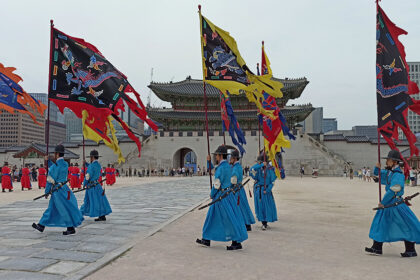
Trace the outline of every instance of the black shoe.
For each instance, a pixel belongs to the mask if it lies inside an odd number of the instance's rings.
[[[101,216],[96,219],[93,221],[106,221],[106,217],[105,216]]]
[[[44,230],[45,228],[46,227],[39,224],[34,223],[33,222],[32,227],[42,233]]]
[[[2,189],[2,192],[5,192],[5,189]]]
[[[382,250],[374,249],[375,248],[370,248],[366,247],[365,250],[367,253],[375,255],[382,255]]]
[[[38,188],[41,189],[41,187]]]
[[[226,249],[229,250],[237,250],[242,249],[242,247],[241,243],[234,241],[233,240],[231,246],[227,246]]]
[[[22,188],[22,191],[24,191],[24,188]]]
[[[68,235],[75,234],[76,232],[74,227],[68,227],[66,231],[63,232],[63,235]]]
[[[246,225],[247,232],[248,231],[252,231],[251,225]]]
[[[417,257],[417,253],[415,251],[413,252],[407,252],[401,253],[401,257]]]
[[[198,239],[197,238],[196,243],[209,247],[210,247],[210,240],[202,239]]]
[[[13,192],[13,190],[11,189],[9,189],[9,192]]]

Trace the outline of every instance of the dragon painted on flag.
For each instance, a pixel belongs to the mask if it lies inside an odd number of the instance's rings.
[[[70,36],[52,27],[50,83],[49,97],[63,113],[64,108],[70,108],[83,122],[83,132],[85,137],[97,142],[102,141],[117,154],[120,162],[125,160],[119,147],[112,122],[113,118],[120,124],[130,138],[137,143],[140,157],[141,144],[138,138],[120,117],[120,113],[126,110],[126,106],[137,116],[149,125],[153,130],[157,130],[156,124],[149,118],[139,95],[130,84],[124,74],[117,70],[102,54],[96,47],[82,39]],[[137,102],[127,95],[131,92],[136,98]]]
[[[16,112],[26,114],[31,117],[36,124],[43,125],[36,120],[36,116],[26,107],[30,107],[33,111],[37,111],[42,117],[47,107],[47,106],[43,104],[27,93],[23,89],[18,83],[23,79],[13,72],[17,69],[13,67],[4,67],[4,65],[0,63],[0,108],[12,114]]]
[[[377,2],[376,42],[377,40],[376,53],[377,106],[378,110],[378,130],[392,149],[397,150],[396,141],[398,141],[398,129],[401,129],[407,139],[410,146],[410,157],[414,155],[418,155],[419,151],[415,144],[417,140],[410,128],[407,121],[407,115],[408,109],[420,115],[420,102],[413,99],[409,96],[419,92],[418,85],[410,80],[409,69],[404,48],[398,37],[403,34],[406,36],[407,32],[397,26],[389,19]],[[405,168],[407,172],[409,168]]]
[[[228,131],[231,138],[233,144],[237,146],[242,156],[245,152],[244,146],[246,143],[245,137],[242,131],[234,113],[232,105],[231,106],[229,91],[225,94],[220,91],[221,99],[221,103],[222,121],[223,131]]]

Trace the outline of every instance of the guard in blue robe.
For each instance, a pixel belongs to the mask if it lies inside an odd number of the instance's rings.
[[[383,242],[391,242],[404,241],[405,245],[405,252],[400,255],[403,257],[413,257],[417,256],[415,249],[415,243],[420,244],[420,223],[415,215],[405,203],[403,203],[393,207],[377,210],[371,226],[369,236],[374,242],[371,248],[365,248],[366,252],[377,255],[382,255],[382,248]],[[386,185],[386,192],[378,207],[382,207],[403,200],[405,176],[399,166],[400,158],[400,153],[392,149],[386,158],[386,169],[380,170],[380,164],[378,163],[374,170],[374,175],[378,175],[381,171],[381,184]]]
[[[238,205],[246,226],[247,231],[251,231],[251,224],[255,224],[255,219],[253,214],[250,208],[244,187],[241,187],[240,191],[235,193],[235,199]],[[230,161],[232,166],[232,174],[231,181],[232,185],[238,184],[242,185],[243,175],[243,170],[241,165],[239,161],[240,157],[238,150],[234,150],[231,154],[231,157]]]
[[[257,219],[262,223],[262,230],[267,230],[267,222],[273,222],[277,221],[277,211],[275,201],[272,193],[272,189],[277,178],[274,171],[274,168],[267,164],[268,158],[263,155],[258,157],[258,163],[251,167],[250,172],[251,177],[255,180],[254,189],[254,199],[255,211]]]
[[[73,193],[66,184],[56,191],[52,192],[48,207],[44,213],[38,224],[34,223],[31,226],[41,232],[43,232],[46,226],[53,227],[65,227],[68,229],[62,233],[65,235],[75,234],[75,227],[79,226],[84,219],[78,207],[77,201]],[[68,163],[63,158],[65,151],[63,145],[58,145],[55,149],[55,153],[56,163],[49,164],[47,183],[45,190],[46,195],[59,184],[67,181],[68,173]]]
[[[85,192],[84,202],[80,209],[80,210],[84,216],[95,217],[99,217],[94,221],[106,221],[106,216],[113,212],[104,191],[99,181],[98,181],[101,176],[101,166],[98,161],[99,154],[96,150],[92,150],[90,154],[90,158],[91,162],[88,167],[86,173],[83,184],[84,187],[89,186],[93,183],[96,186],[88,188]]]
[[[234,195],[231,192],[227,197],[210,206],[205,221],[202,232],[202,239],[197,239],[196,242],[206,246],[210,246],[210,240],[223,242],[232,241],[231,246],[227,246],[227,250],[235,250],[242,249],[242,242],[248,238],[246,227],[239,208],[236,204]],[[215,174],[210,196],[214,201],[231,189],[231,177],[232,171],[231,167],[227,161],[227,148],[224,146],[219,146],[215,153],[216,160],[218,164],[215,169]]]

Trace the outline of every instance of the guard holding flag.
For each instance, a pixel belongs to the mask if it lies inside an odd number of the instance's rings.
[[[212,205],[209,208],[203,228],[202,233],[202,239],[197,239],[196,242],[209,247],[211,240],[223,242],[232,241],[231,246],[227,246],[227,250],[235,250],[242,249],[241,242],[245,241],[248,237],[244,221],[234,200],[233,194],[231,192],[227,197]],[[215,174],[210,196],[214,201],[231,189],[231,176],[232,172],[231,167],[227,161],[227,148],[224,146],[219,146],[215,152],[216,162],[218,164],[215,168]],[[210,154],[207,159],[210,163]]]
[[[85,194],[84,201],[83,205],[81,206],[80,210],[84,216],[95,217],[99,217],[94,221],[106,221],[106,216],[113,212],[106,196],[105,192],[100,184],[99,178],[101,178],[101,166],[98,161],[99,157],[99,152],[93,149],[90,153],[90,159],[91,163],[87,169],[85,178],[83,183],[84,187],[94,184],[94,186],[87,189]]]
[[[68,163],[63,159],[65,151],[64,146],[58,145],[55,149],[55,155],[56,163],[49,166],[47,181],[47,186],[45,190],[45,195],[51,192],[51,196],[48,207],[44,213],[38,224],[34,223],[31,226],[41,232],[43,232],[46,226],[53,227],[65,227],[68,229],[62,233],[64,235],[76,234],[75,228],[81,224],[84,219],[78,208],[77,201],[73,193],[65,183],[61,188],[57,189],[58,185],[67,181],[68,173]]]
[[[244,187],[241,187],[241,189],[235,193],[235,200],[239,206],[239,208],[245,223],[247,231],[251,231],[251,224],[255,224],[255,219],[253,214],[250,208]],[[242,184],[243,176],[243,170],[239,160],[240,159],[240,155],[238,150],[234,150],[231,154],[230,162],[232,166],[232,174],[231,181],[232,185]]]
[[[374,171],[374,175],[378,175],[381,171],[381,184],[386,185],[386,192],[378,207],[383,209],[378,209],[371,225],[369,236],[373,241],[373,245],[369,248],[365,248],[366,252],[376,255],[382,255],[382,248],[383,242],[391,242],[404,241],[405,245],[405,252],[400,254],[403,257],[413,257],[417,256],[415,249],[415,243],[420,244],[420,223],[415,215],[405,203],[402,203],[391,207],[383,208],[386,206],[397,203],[403,199],[405,177],[399,165],[401,160],[400,153],[395,150],[391,150],[386,158],[386,168],[380,171],[380,163],[377,163]]]
[[[258,163],[251,167],[250,173],[251,177],[255,180],[254,189],[254,197],[255,211],[257,218],[262,224],[262,230],[266,230],[268,226],[267,223],[277,221],[277,211],[275,201],[272,193],[272,189],[277,178],[274,171],[272,166],[268,165],[268,159],[264,153],[257,158]]]

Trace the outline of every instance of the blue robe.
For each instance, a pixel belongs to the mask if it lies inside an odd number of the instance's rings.
[[[102,187],[98,182],[95,186],[86,190],[85,193],[84,202],[80,209],[80,210],[84,216],[94,217],[98,217],[108,215],[113,212]],[[90,182],[97,182],[101,174],[101,167],[97,160],[95,161],[88,165],[88,166],[84,180],[83,185],[86,186],[90,184]]]
[[[273,196],[272,191],[276,177],[273,167],[268,167],[266,176],[265,181],[265,188],[264,185],[264,173],[263,164],[258,164],[258,163],[251,167],[250,174],[252,178],[256,181],[254,185],[254,199],[255,211],[257,219],[262,222],[273,222],[277,221],[277,211],[275,201]],[[264,194],[264,190],[267,192]]]
[[[255,223],[255,219],[253,214],[250,208],[247,197],[244,187],[242,187],[240,191],[235,194],[235,201],[239,201],[239,208],[243,218],[246,225],[250,225]],[[243,177],[243,170],[241,165],[239,161],[237,161],[232,167],[232,177],[236,175],[237,181],[238,183],[242,183]]]
[[[246,227],[238,206],[234,202],[235,198],[232,192],[227,197],[209,207],[203,229],[202,235],[204,239],[224,242],[227,241],[233,241],[242,242],[248,238]],[[216,199],[230,189],[231,183],[231,166],[224,160],[216,167],[215,174],[215,179],[220,181],[220,190],[216,189],[213,184],[211,191],[210,196],[214,201]]]
[[[66,184],[61,188],[59,190],[52,193],[50,198],[48,207],[39,222],[40,225],[52,227],[76,227],[80,225],[84,219],[78,208],[77,201],[73,193]],[[57,160],[56,164],[50,164],[48,172],[48,178],[45,190],[45,193],[49,193],[53,185],[50,181],[53,179],[56,184],[67,181],[68,173],[68,163],[63,159],[61,158]]]
[[[405,203],[402,204],[389,208],[378,210],[373,220],[370,230],[369,237],[374,240],[380,242],[385,242],[408,241],[420,244],[420,223],[415,215]],[[402,199],[404,192],[404,184],[405,178],[399,166],[392,171],[386,170],[381,170],[381,184],[386,185],[386,192],[381,202],[384,205],[392,204]],[[398,192],[395,192],[390,188],[396,185],[401,187]],[[375,176],[379,174],[379,169],[375,167],[374,172]]]

